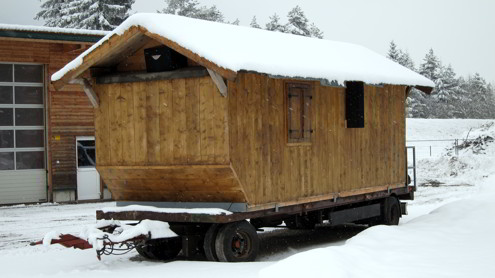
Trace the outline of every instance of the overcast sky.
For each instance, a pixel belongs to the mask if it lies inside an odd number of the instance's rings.
[[[320,0],[199,0],[202,4],[209,5],[215,4],[224,14],[227,20],[232,21],[238,18],[242,25],[248,25],[255,14],[262,27],[267,21],[269,16],[276,12],[285,22],[285,17],[289,10],[296,5],[300,5],[309,19],[315,23],[324,33],[325,39],[344,41],[361,44],[383,55],[387,52],[390,41],[394,40],[399,47],[408,51],[417,65],[421,62],[427,51],[432,47],[443,63],[450,63],[457,73],[464,76],[478,72],[490,82],[495,83],[495,0]],[[33,20],[41,4],[40,0],[1,0],[0,23],[31,25],[43,25],[42,21]],[[136,0],[132,11],[139,12],[153,12],[165,6],[164,0]]]

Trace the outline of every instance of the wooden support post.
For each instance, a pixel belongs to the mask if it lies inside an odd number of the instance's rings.
[[[216,85],[219,90],[220,94],[225,97],[227,97],[227,87],[223,79],[219,74],[212,70],[208,69],[207,70],[211,77],[213,81]]]
[[[87,79],[83,78],[78,78],[73,80],[69,83],[73,84],[77,84],[82,85],[85,93],[89,99],[94,108],[98,108],[99,106],[99,99],[97,95],[94,91],[91,84]]]

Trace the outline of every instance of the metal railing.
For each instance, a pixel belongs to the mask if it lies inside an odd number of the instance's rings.
[[[474,143],[481,139],[477,138],[475,139],[452,139],[416,140],[407,140],[406,143],[409,146],[413,146],[416,148],[417,160],[425,158],[432,157],[443,154],[448,150],[450,150],[452,155],[459,156],[461,151],[466,145],[470,143]]]
[[[408,181],[410,177],[411,178],[411,182],[413,182],[414,190],[415,192],[417,187],[416,170],[416,151],[415,146],[406,146],[406,181]],[[412,166],[409,162],[409,153],[410,149],[412,153]],[[412,171],[412,177],[409,176],[409,173],[411,169]]]

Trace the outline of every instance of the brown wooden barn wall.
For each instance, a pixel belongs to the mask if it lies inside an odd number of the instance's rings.
[[[63,91],[56,91],[50,84],[50,76],[88,48],[88,44],[46,42],[35,40],[19,40],[0,38],[0,62],[7,62],[36,63],[45,65],[45,94],[48,101],[45,105],[48,114],[47,131],[47,138],[49,151],[47,155],[51,168],[53,189],[76,188],[76,172],[75,136],[94,136],[94,119],[92,106],[79,86],[69,85],[64,87]]]
[[[156,81],[101,85],[93,86],[101,101],[95,115],[97,168],[116,200],[138,201],[224,201],[245,202],[244,195],[236,177],[229,164],[229,152],[227,99],[221,96],[211,78],[207,77]]]
[[[404,112],[405,86],[387,86],[382,87],[365,86],[365,128],[350,129],[345,127],[345,88],[321,86],[319,82],[311,82],[313,90],[312,109],[312,127],[314,131],[311,143],[287,144],[286,119],[286,110],[284,86],[288,80],[273,79],[257,74],[243,73],[238,75],[236,82],[229,82],[229,117],[230,155],[233,166],[252,206],[271,203],[294,203],[329,197],[331,193],[340,192],[344,195],[356,190],[373,187],[404,186],[405,178],[405,117]]]

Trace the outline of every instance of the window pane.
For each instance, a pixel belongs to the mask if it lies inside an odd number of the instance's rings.
[[[13,130],[0,130],[0,148],[14,148],[14,143],[13,145],[14,139],[13,133],[14,134]]]
[[[0,170],[14,170],[14,154],[13,152],[3,153],[0,152]]]
[[[0,64],[0,82],[11,82],[13,81],[12,72],[12,64]]]
[[[14,65],[15,69],[15,82],[26,82],[39,83],[43,83],[43,66],[39,65]]]
[[[10,86],[0,86],[0,104],[13,104],[13,88]]]
[[[44,153],[43,151],[39,151],[37,152],[16,152],[16,169],[20,170],[25,169],[43,169],[44,167]]]
[[[13,120],[13,109],[11,108],[0,108],[0,126],[12,126],[14,125]]]
[[[43,88],[41,87],[16,87],[15,90],[15,103],[18,104],[43,104]]]
[[[16,148],[27,148],[40,147],[44,147],[44,131],[42,130],[16,130]]]
[[[43,120],[43,109],[41,108],[16,108],[15,111],[15,125],[18,126],[42,126],[44,121]]]
[[[95,141],[93,140],[87,140],[83,141],[78,141],[77,144],[78,166],[79,167],[95,167]]]

